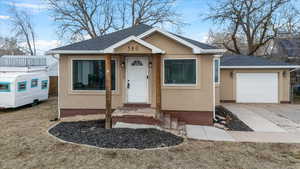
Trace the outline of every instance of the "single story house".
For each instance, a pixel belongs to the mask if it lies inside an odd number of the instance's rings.
[[[151,107],[158,113],[169,113],[188,124],[212,125],[214,116],[215,108],[221,101],[247,103],[274,103],[289,102],[289,70],[299,67],[298,66],[251,57],[222,56],[225,50],[156,28],[143,24],[118,31],[93,39],[87,40],[50,50],[48,54],[59,54],[59,92],[58,97],[59,117],[63,117],[81,114],[102,113],[107,113],[124,106]]]

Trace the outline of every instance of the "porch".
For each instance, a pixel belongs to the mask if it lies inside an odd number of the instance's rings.
[[[105,55],[105,104],[106,124],[106,128],[111,128],[113,122],[120,121],[127,121],[140,123],[161,125],[160,119],[161,107],[161,59],[163,51],[143,41],[134,39],[127,42],[120,42],[114,49],[114,54],[109,54]],[[112,108],[112,56],[119,58],[120,71],[119,72],[123,80],[118,87],[122,89],[123,101],[123,105],[116,108],[113,113]]]

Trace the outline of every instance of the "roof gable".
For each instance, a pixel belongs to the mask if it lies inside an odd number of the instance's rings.
[[[293,39],[278,39],[274,42],[278,45],[277,46],[282,53],[278,53],[281,55],[282,55],[290,57],[300,57],[300,40],[299,38],[295,38]]]

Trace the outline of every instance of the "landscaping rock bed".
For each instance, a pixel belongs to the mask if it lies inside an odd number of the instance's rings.
[[[221,128],[226,130],[237,131],[254,131],[249,127],[243,122],[239,119],[233,114],[229,111],[223,107],[222,106],[218,106],[216,109],[216,116],[215,127]]]
[[[155,148],[172,146],[177,145],[183,142],[185,140],[182,138],[167,132],[155,129],[138,129],[120,128],[106,129],[104,128],[105,124],[105,120],[97,121],[91,121],[69,122],[62,122],[50,129],[49,133],[63,140],[70,142],[95,146],[105,148],[134,148],[138,149]]]

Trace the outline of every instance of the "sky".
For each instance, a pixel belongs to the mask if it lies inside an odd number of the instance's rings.
[[[56,32],[56,27],[55,22],[47,8],[47,5],[44,0],[0,0],[0,36],[8,37],[13,35],[11,30],[9,9],[14,5],[19,9],[24,10],[31,14],[37,36],[37,43],[38,53],[41,54],[48,50],[62,45]],[[200,12],[204,12],[208,10],[206,3],[210,1],[202,0],[177,0],[175,7],[178,13],[180,13],[185,24],[185,26],[181,29],[184,36],[203,42],[205,42],[208,36],[209,29],[214,29],[214,25],[208,21],[203,21],[200,16]]]

